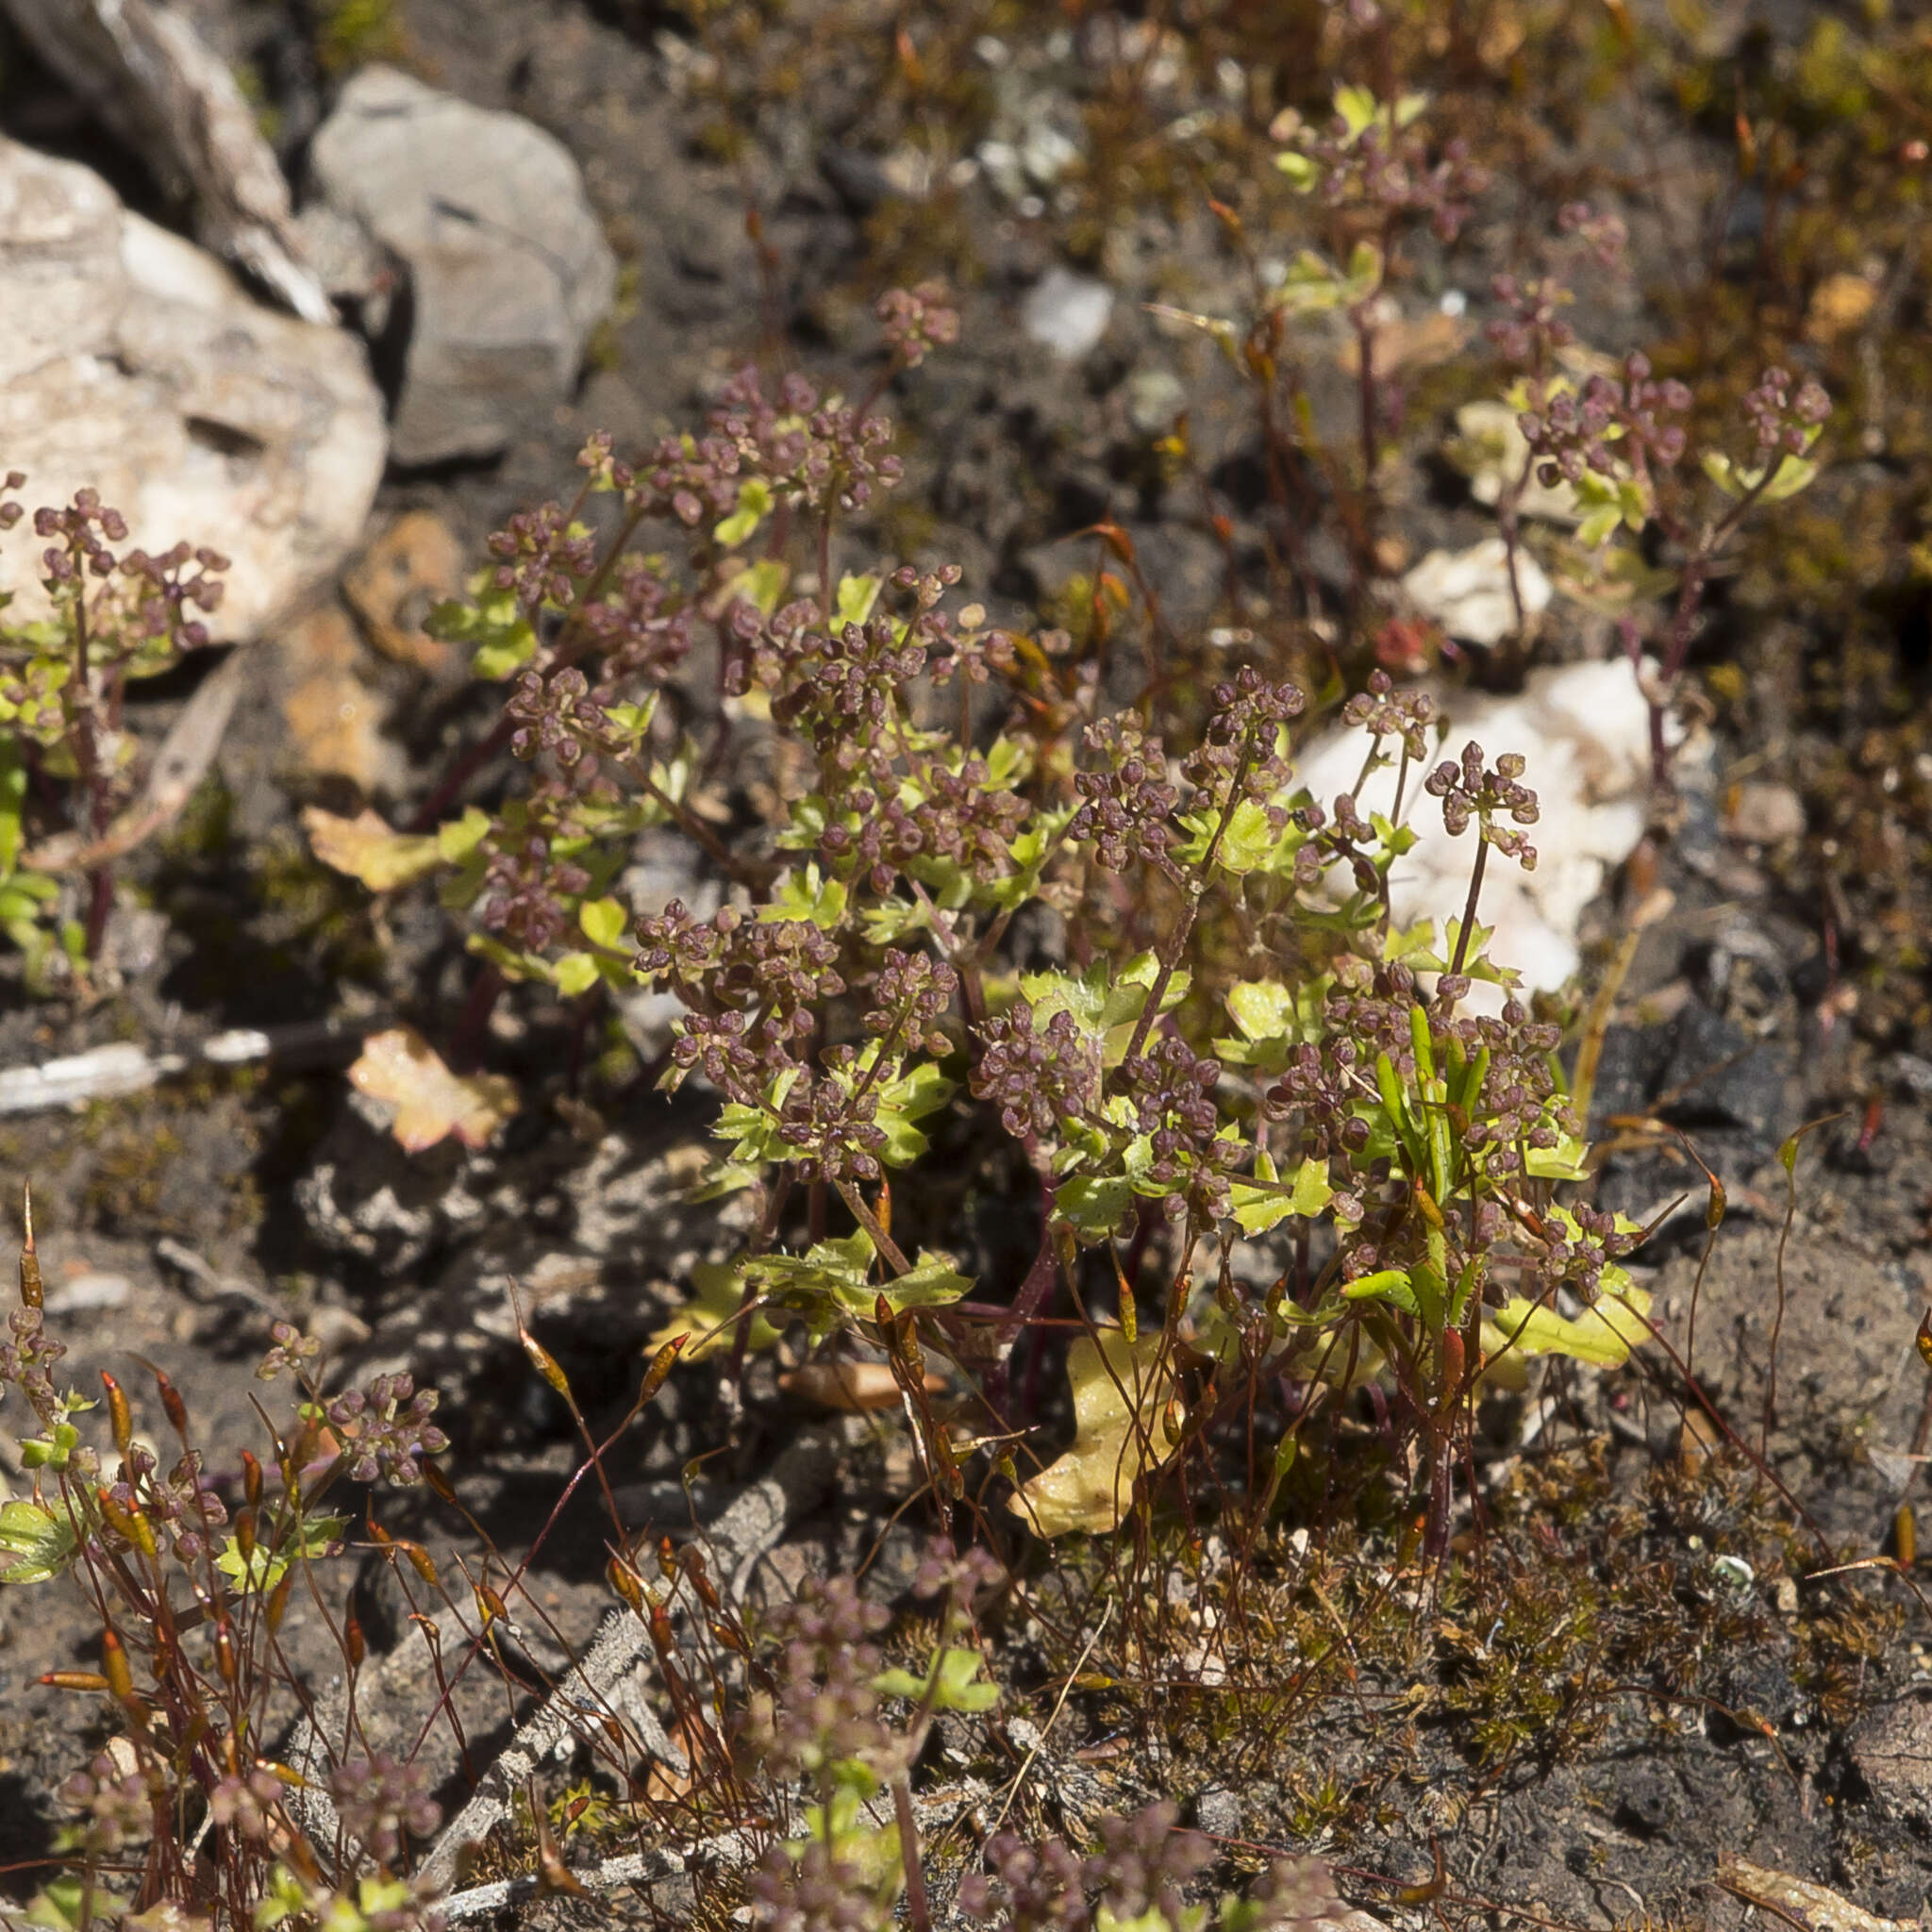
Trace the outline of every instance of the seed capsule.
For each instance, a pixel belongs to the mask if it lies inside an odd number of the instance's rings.
[[[38,1311],[43,1305],[42,1280],[35,1243],[30,1183],[23,1187],[23,1241],[19,1255],[19,1281],[22,1303],[25,1307]]]
[[[125,1647],[118,1636],[110,1627],[102,1631],[103,1672],[108,1690],[123,1706],[131,1706],[135,1700],[131,1674]]]
[[[96,1502],[106,1522],[125,1541],[149,1557],[157,1556],[157,1545],[152,1530],[143,1512],[125,1507],[106,1487],[96,1490]]]
[[[607,1578],[615,1593],[619,1595],[634,1614],[641,1618],[645,1613],[645,1605],[642,1588],[635,1573],[627,1564],[617,1558],[612,1558],[607,1566]]]
[[[170,1379],[158,1370],[154,1370],[154,1374],[165,1413],[171,1425],[178,1436],[185,1441],[188,1428],[188,1413],[184,1400]]]
[[[124,1460],[128,1455],[132,1441],[131,1408],[125,1393],[114,1377],[106,1372],[102,1372],[101,1378],[106,1391],[112,1437],[117,1452]]]
[[[662,1387],[689,1338],[688,1333],[675,1337],[658,1350],[644,1377],[640,1395],[640,1405],[652,1400]]]

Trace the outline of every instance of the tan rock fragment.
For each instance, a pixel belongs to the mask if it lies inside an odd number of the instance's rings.
[[[376,537],[344,576],[342,591],[376,649],[392,659],[434,675],[446,669],[454,658],[449,645],[427,635],[422,625],[433,605],[458,596],[463,582],[465,554],[457,537],[434,511],[417,510],[404,513]]]

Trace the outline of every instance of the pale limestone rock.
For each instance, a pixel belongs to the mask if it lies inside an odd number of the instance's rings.
[[[164,551],[182,539],[230,558],[226,595],[209,625],[218,640],[248,640],[338,566],[358,536],[385,461],[382,405],[360,346],[345,333],[265,308],[210,255],[125,208],[103,180],[87,169],[0,139],[0,309],[9,320],[0,342],[0,467],[26,472],[25,505],[61,504],[88,486],[128,519],[126,548]],[[0,550],[0,587],[13,593],[12,620],[45,615],[38,544],[22,536]]]
[[[1413,606],[1424,615],[1438,620],[1450,637],[1480,646],[1494,646],[1521,628],[1529,634],[1554,595],[1552,582],[1532,556],[1519,545],[1515,557],[1515,582],[1512,590],[1508,550],[1502,538],[1492,538],[1458,552],[1432,550],[1402,578],[1402,589]]]
[[[1404,815],[1420,838],[1391,874],[1391,915],[1398,927],[1427,916],[1442,923],[1462,916],[1474,854],[1475,830],[1454,839],[1445,832],[1437,802],[1420,791],[1425,772],[1473,740],[1482,746],[1491,766],[1503,753],[1518,752],[1527,759],[1523,782],[1538,794],[1541,821],[1524,831],[1539,854],[1533,873],[1494,853],[1486,870],[1477,921],[1496,928],[1490,954],[1497,964],[1515,968],[1528,990],[1557,990],[1580,965],[1577,933],[1583,911],[1643,835],[1649,774],[1649,712],[1629,662],[1580,663],[1532,673],[1522,694],[1510,698],[1462,691],[1440,700],[1451,728],[1424,768],[1408,772]],[[1361,730],[1340,726],[1314,740],[1297,758],[1297,777],[1325,808],[1355,785],[1368,741]],[[1389,812],[1394,801],[1396,773],[1392,766],[1373,774],[1355,795],[1360,812]],[[1470,1010],[1495,1011],[1502,1003],[1494,989],[1477,984],[1464,1004]]]

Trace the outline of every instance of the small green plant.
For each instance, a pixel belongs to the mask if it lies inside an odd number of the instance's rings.
[[[1139,1367],[1074,1479],[1017,1478],[1015,1507],[1044,1533],[1111,1528],[1163,1468],[1208,1455],[1215,1423],[1271,1377],[1330,1392],[1391,1382],[1426,1472],[1430,1552],[1446,1547],[1456,1444],[1484,1373],[1539,1351],[1613,1365],[1643,1331],[1642,1301],[1620,1265],[1638,1230],[1557,1198],[1585,1169],[1557,1057],[1561,1033],[1518,1000],[1478,919],[1490,853],[1531,867],[1537,806],[1513,755],[1435,761],[1432,708],[1378,673],[1345,715],[1363,731],[1361,778],[1397,768],[1390,816],[1307,793],[1291,769],[1303,692],[1250,665],[1210,687],[1198,722],[1143,706],[1107,713],[1089,668],[954,601],[958,569],[841,569],[845,524],[899,476],[887,419],[788,376],[773,392],[746,371],[706,425],[629,465],[594,441],[578,502],[521,515],[490,543],[494,562],[438,625],[512,688],[500,723],[430,802],[442,811],[496,750],[514,753],[530,780],[415,832],[309,814],[319,855],[381,891],[435,871],[489,973],[588,1002],[638,984],[671,991],[684,1010],[660,1084],[708,1089],[723,1147],[704,1193],[753,1192],[758,1232],[682,1324],[700,1343],[728,1307],[741,1359],[756,1316],[892,1362],[939,1494],[961,1495],[961,1433],[924,1397],[924,1351],[951,1358],[1000,1434],[1022,1430],[1008,1374],[1015,1342],[1062,1291],[1088,1332],[1087,1374],[1117,1383],[1124,1346]],[[974,1284],[922,1206],[922,1167],[937,1136],[977,1147],[1008,1135],[1039,1190],[1038,1250],[1019,1280]],[[1444,932],[1391,925],[1387,881],[1424,808],[1474,841],[1467,907]],[[635,913],[612,891],[640,830],[679,827],[725,898],[708,917],[678,901]],[[700,625],[711,629],[723,668],[708,743],[674,728],[677,672]],[[936,291],[887,297],[883,381],[952,332]],[[1243,1240],[1271,1255],[1273,1286],[1238,1287],[1225,1257]],[[1037,938],[1056,918],[1079,934],[1079,961],[1038,961]],[[1296,1424],[1246,1507],[1266,1515],[1302,1431]],[[649,523],[685,536],[685,563],[629,548]],[[707,785],[728,763],[758,772],[762,807]],[[617,499],[616,535],[599,539],[583,515],[596,491]],[[1140,1274],[1152,1259],[1158,1317],[1141,1336]],[[1235,968],[1217,938],[1231,923],[1246,939]],[[1494,991],[1490,1013],[1461,1011],[1478,981]],[[1168,753],[1170,726],[1191,733],[1185,758]]]
[[[1716,566],[1752,511],[1796,496],[1818,474],[1811,452],[1831,406],[1822,385],[1771,366],[1742,400],[1751,448],[1738,457],[1712,441],[1697,451],[1698,467],[1721,494],[1716,508],[1697,506],[1673,476],[1690,443],[1680,421],[1693,400],[1683,381],[1654,377],[1650,358],[1635,352],[1616,366],[1580,341],[1563,313],[1574,303],[1566,259],[1537,272],[1511,270],[1493,277],[1488,337],[1509,374],[1507,429],[1490,425],[1462,451],[1472,464],[1504,466],[1492,498],[1505,541],[1519,651],[1530,632],[1520,580],[1530,517],[1574,527],[1549,556],[1566,594],[1618,620],[1633,660],[1654,645],[1661,661],[1650,691],[1657,785],[1667,784],[1664,728]],[[1308,475],[1323,475],[1353,564],[1358,617],[1374,621],[1361,592],[1383,570],[1377,546],[1379,458],[1399,414],[1400,395],[1376,371],[1376,328],[1391,287],[1400,231],[1424,218],[1440,240],[1453,242],[1489,179],[1459,138],[1430,148],[1425,133],[1429,96],[1408,92],[1387,101],[1352,83],[1335,90],[1333,117],[1318,127],[1291,108],[1273,126],[1278,170],[1348,243],[1345,259],[1303,246],[1286,265],[1265,259],[1232,208],[1219,210],[1256,279],[1253,311],[1241,323],[1163,307],[1156,312],[1208,332],[1255,392],[1276,538],[1297,581],[1307,581],[1305,526],[1327,512]],[[1297,320],[1340,311],[1354,334],[1358,453],[1352,475],[1317,434],[1303,356],[1291,338]],[[1622,268],[1625,233],[1622,220],[1572,201],[1557,211],[1558,252],[1612,274]],[[1179,434],[1165,447],[1185,461],[1187,438]]]
[[[755,1915],[774,1932],[817,1922],[887,1927],[902,1888],[915,1932],[929,1932],[931,1922],[911,1790],[911,1774],[939,1712],[986,1712],[999,1700],[996,1687],[980,1679],[981,1653],[963,1641],[974,1591],[1000,1579],[999,1568],[980,1551],[957,1559],[948,1544],[930,1551],[915,1581],[916,1594],[943,1599],[939,1639],[922,1674],[885,1668],[874,1641],[890,1617],[859,1596],[852,1579],[808,1580],[799,1599],[774,1612],[766,1631],[775,1649],[756,1668],[740,1749],[780,1796],[796,1786],[808,1794],[800,1835],[775,1843],[751,1879]],[[879,1792],[890,1793],[894,1822],[884,1827],[870,1822],[865,1808]],[[903,1724],[883,1714],[893,1703],[910,1707]],[[836,1916],[812,1900],[844,1900]]]
[[[293,1415],[275,1434],[269,1465],[243,1450],[236,1507],[217,1490],[179,1391],[154,1372],[175,1458],[136,1432],[135,1409],[117,1381],[104,1373],[99,1402],[57,1383],[65,1346],[46,1331],[30,1204],[20,1262],[20,1294],[0,1356],[0,1391],[25,1402],[40,1431],[20,1441],[32,1490],[0,1506],[0,1589],[74,1591],[99,1646],[99,1671],[55,1671],[43,1683],[103,1699],[120,1740],[58,1792],[75,1818],[59,1843],[72,1870],[42,1896],[56,1924],[86,1927],[165,1901],[196,1904],[225,1925],[357,1923],[342,1911],[392,1912],[417,1902],[397,1870],[405,1831],[421,1837],[437,1822],[413,1767],[357,1755],[352,1738],[334,1740],[341,1754],[300,1772],[272,1758],[267,1732],[302,1691],[276,1640],[292,1593],[342,1551],[350,1522],[325,1500],[346,1484],[412,1486],[446,1439],[431,1420],[437,1396],[396,1375],[328,1398],[315,1378],[317,1345],[283,1323],[257,1373],[266,1381],[291,1374],[299,1393]],[[342,1837],[316,1852],[295,1818],[293,1797],[321,1775]],[[351,1681],[362,1658],[353,1620],[338,1631]],[[90,1442],[81,1419],[105,1406],[107,1444]]]
[[[1519,373],[1505,399],[1514,414],[1521,458],[1503,482],[1496,505],[1509,560],[1511,587],[1523,628],[1518,560],[1524,506],[1533,484],[1542,491],[1542,514],[1574,525],[1574,539],[1559,546],[1554,559],[1570,593],[1615,618],[1634,662],[1661,639],[1660,666],[1649,690],[1654,779],[1659,790],[1669,782],[1664,727],[1718,562],[1753,510],[1790,500],[1810,486],[1819,471],[1811,456],[1832,405],[1822,384],[1772,365],[1741,400],[1750,451],[1739,458],[1713,444],[1697,451],[1699,468],[1717,491],[1716,507],[1701,508],[1672,478],[1690,444],[1681,418],[1693,405],[1690,390],[1675,378],[1656,379],[1649,358],[1633,352],[1614,375],[1593,368],[1562,313],[1574,298],[1558,275],[1498,276],[1491,291],[1503,311],[1488,331],[1505,365]],[[1559,230],[1578,240],[1601,269],[1617,265],[1624,244],[1623,224],[1576,202],[1559,211]],[[1674,567],[1659,568],[1645,552],[1646,531],[1668,543]],[[1660,599],[1669,610],[1661,624],[1647,618]]]
[[[319,8],[314,33],[317,55],[326,72],[339,75],[370,62],[401,58],[407,50],[407,39],[394,0],[328,0]]]
[[[1199,1833],[1178,1829],[1176,1807],[1159,1800],[1131,1818],[1108,1815],[1098,1820],[1098,1848],[1082,1858],[1058,1838],[1032,1845],[1014,1834],[1000,1834],[987,1845],[987,1873],[970,1875],[960,1890],[960,1904],[970,1918],[1005,1932],[1261,1932],[1327,1921],[1345,1911],[1324,1869],[1315,1860],[1278,1859],[1246,1896],[1223,1893],[1215,1904],[1189,1894],[1215,1856],[1210,1842]]]
[[[1424,218],[1441,242],[1453,242],[1469,215],[1471,199],[1488,187],[1488,173],[1471,160],[1466,141],[1452,138],[1433,158],[1421,126],[1429,104],[1425,93],[1408,93],[1386,103],[1366,88],[1346,85],[1336,89],[1333,117],[1325,127],[1311,126],[1290,108],[1269,132],[1285,142],[1274,163],[1297,192],[1313,197],[1331,221],[1366,216],[1373,232],[1357,240],[1341,273],[1315,252],[1303,250],[1269,299],[1269,312],[1282,320],[1340,307],[1356,337],[1363,539],[1372,539],[1376,479],[1388,406],[1375,367],[1375,314],[1402,227]]]
[[[82,974],[98,954],[112,905],[114,863],[164,824],[164,814],[127,808],[142,774],[142,749],[125,716],[128,684],[164,672],[209,641],[203,618],[219,607],[227,560],[212,550],[181,543],[161,556],[113,550],[128,534],[125,517],[83,489],[66,508],[42,507],[31,517],[33,534],[47,544],[41,557],[52,616],[25,624],[0,624],[0,927],[25,957],[29,984],[46,985],[57,969]],[[24,508],[12,496],[27,480],[15,471],[4,478],[0,531],[20,524]],[[71,911],[61,881],[69,875],[81,881],[80,905]]]

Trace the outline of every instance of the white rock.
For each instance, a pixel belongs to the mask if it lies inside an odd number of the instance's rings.
[[[1541,817],[1525,833],[1539,854],[1534,873],[1494,852],[1487,867],[1477,918],[1496,930],[1490,948],[1492,962],[1518,970],[1527,990],[1557,990],[1577,971],[1579,921],[1612,869],[1631,854],[1644,830],[1650,766],[1649,712],[1627,660],[1562,666],[1532,674],[1523,693],[1510,698],[1460,691],[1438,702],[1452,725],[1427,770],[1476,741],[1491,764],[1503,753],[1518,752],[1527,760],[1523,782],[1538,794]],[[1457,839],[1446,834],[1436,801],[1420,791],[1424,772],[1410,769],[1403,809],[1419,841],[1391,873],[1391,913],[1398,926],[1432,917],[1441,928],[1463,911],[1475,849],[1474,827]],[[1297,760],[1298,778],[1325,808],[1356,783],[1367,741],[1358,729],[1340,727],[1311,741]],[[1361,813],[1391,810],[1397,774],[1392,766],[1373,774],[1355,796]],[[1495,989],[1477,983],[1464,1005],[1471,1010],[1495,1012],[1503,1002]]]
[[[1055,266],[1044,275],[1026,296],[1022,312],[1023,327],[1031,339],[1047,346],[1060,360],[1080,362],[1099,342],[1108,327],[1115,298],[1113,291],[1105,284]]]
[[[1512,593],[1507,548],[1501,538],[1490,538],[1461,552],[1432,550],[1401,579],[1402,588],[1413,605],[1425,615],[1437,619],[1451,637],[1474,644],[1491,647],[1518,630],[1517,595],[1521,598],[1523,625],[1527,629],[1552,600],[1554,586],[1534,558],[1519,543],[1515,560],[1516,583]]]
[[[524,426],[541,421],[575,384],[589,336],[614,300],[617,263],[588,200],[578,165],[559,142],[518,115],[487,110],[426,86],[395,69],[378,65],[358,72],[314,139],[309,164],[316,192],[407,265],[412,303],[411,326],[391,444],[398,461],[413,464],[496,453]]]
[[[1125,384],[1127,416],[1133,427],[1143,436],[1159,436],[1170,432],[1187,399],[1187,392],[1179,378],[1165,367],[1156,365],[1140,368],[1131,373]]]
[[[45,1312],[53,1317],[113,1310],[125,1306],[132,1294],[131,1284],[124,1274],[103,1272],[88,1272],[73,1277],[45,1296]]]
[[[213,257],[128,210],[92,170],[0,141],[0,466],[27,473],[26,506],[67,502],[77,488],[93,487],[130,525],[125,549],[165,550],[180,540],[215,548],[232,559],[225,599],[209,626],[222,640],[247,640],[338,565],[358,536],[381,473],[385,447],[382,405],[360,346],[343,331],[296,320],[258,304]],[[0,588],[12,592],[11,621],[47,615],[37,544],[19,541],[0,550]]]
[[[1080,148],[1072,139],[1042,119],[1027,128],[1018,146],[1020,163],[1028,179],[1040,188],[1052,188],[1080,157]]]
[[[304,319],[329,326],[335,320],[323,289],[308,264],[291,216],[289,187],[256,114],[228,66],[201,37],[185,10],[151,0],[6,0],[13,23],[42,58],[121,140],[142,154],[164,189],[192,196],[197,237],[208,248],[245,268]]]
[[[1531,469],[1525,480],[1524,467],[1529,458],[1529,445],[1520,426],[1520,411],[1502,400],[1482,399],[1461,406],[1456,417],[1457,434],[1447,454],[1469,476],[1472,496],[1486,507],[1495,508],[1506,487],[1524,482],[1517,505],[1519,515],[1571,525],[1580,523],[1583,512],[1574,487],[1559,477],[1554,485],[1544,486]],[[1447,296],[1443,299],[1444,312],[1449,312]]]
[[[981,142],[975,152],[976,160],[997,193],[1008,202],[1017,201],[1025,192],[1025,181],[1017,149],[1011,142],[996,139],[990,139]]]

